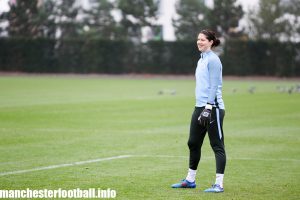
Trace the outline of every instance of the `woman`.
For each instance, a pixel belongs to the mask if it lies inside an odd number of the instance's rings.
[[[210,143],[215,155],[216,165],[216,177],[215,184],[213,184],[211,188],[206,189],[205,192],[214,192],[216,193],[224,191],[223,184],[223,180],[226,162],[226,157],[224,145],[223,124],[223,120],[225,113],[224,103],[222,99],[222,65],[219,58],[211,49],[219,45],[220,44],[220,40],[216,38],[216,34],[212,31],[208,30],[204,30],[199,33],[197,40],[197,44],[198,48],[201,53],[201,57],[198,62],[195,75],[196,79],[196,90],[195,88],[196,104],[195,109],[192,115],[188,145],[190,151],[189,160],[189,169],[186,178],[180,182],[172,185],[172,188],[195,188],[196,186],[195,180],[197,169],[201,156],[201,149],[206,132],[208,132]]]

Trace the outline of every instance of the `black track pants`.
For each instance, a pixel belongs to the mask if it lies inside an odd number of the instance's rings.
[[[190,152],[189,168],[195,170],[197,169],[201,156],[201,148],[207,131],[209,136],[210,144],[215,154],[216,166],[216,173],[224,174],[226,162],[226,156],[224,144],[223,123],[224,116],[225,114],[225,110],[213,107],[211,115],[211,121],[208,127],[209,128],[201,126],[198,122],[198,118],[201,112],[203,111],[204,107],[196,107],[192,115],[191,123],[190,128],[190,133],[188,143],[189,148]]]

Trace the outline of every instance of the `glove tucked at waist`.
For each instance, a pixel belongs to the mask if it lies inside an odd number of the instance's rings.
[[[209,125],[211,118],[212,106],[211,104],[207,104],[205,107],[205,109],[203,110],[198,118],[199,124],[206,127],[207,126]]]

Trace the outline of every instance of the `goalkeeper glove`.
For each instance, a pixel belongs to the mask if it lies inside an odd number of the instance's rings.
[[[203,110],[198,118],[199,124],[206,127],[207,126],[209,125],[211,118],[212,105],[211,104],[207,104],[205,107],[205,109]]]

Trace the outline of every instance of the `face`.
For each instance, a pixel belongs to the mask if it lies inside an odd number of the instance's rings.
[[[212,43],[213,45],[213,40],[209,41],[204,34],[200,33],[198,36],[197,40],[197,44],[199,51],[204,52],[211,49]]]

